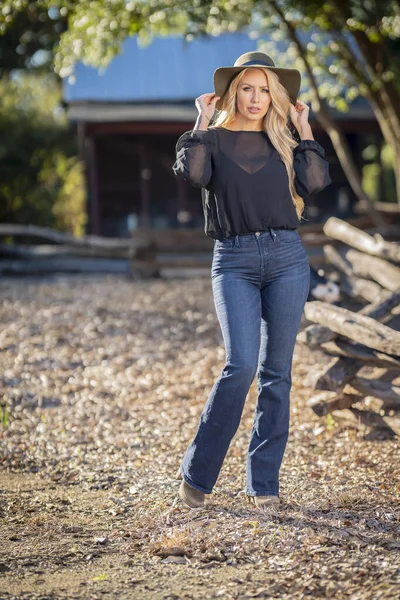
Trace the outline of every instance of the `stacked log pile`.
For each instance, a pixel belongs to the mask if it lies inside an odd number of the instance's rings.
[[[307,376],[304,384],[318,392],[308,402],[318,416],[332,414],[335,419],[356,423],[366,415],[352,408],[354,404],[368,397],[380,400],[382,410],[375,417],[379,421],[388,409],[400,410],[400,386],[392,383],[400,373],[400,244],[393,242],[388,242],[378,233],[373,236],[332,216],[324,225],[324,234],[342,243],[339,247],[328,244],[323,247],[325,259],[339,282],[343,298],[361,303],[362,307],[357,311],[319,301],[307,302],[304,310],[306,319],[312,323],[298,334],[297,340],[313,348],[318,348],[331,357],[331,362]],[[400,434],[400,418],[384,416],[385,421],[395,433]],[[370,366],[368,377],[361,377],[359,373],[364,366]],[[389,372],[391,381],[381,379],[382,371]]]

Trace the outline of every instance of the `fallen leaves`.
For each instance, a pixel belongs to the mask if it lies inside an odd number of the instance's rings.
[[[213,494],[207,496],[207,508],[199,513],[192,512],[176,499],[179,483],[174,477],[179,461],[197,427],[200,412],[225,359],[222,337],[214,310],[210,280],[129,282],[119,277],[62,277],[51,280],[30,278],[0,284],[1,356],[0,392],[9,412],[6,426],[0,424],[2,497],[0,534],[5,551],[0,568],[8,578],[24,577],[33,569],[59,574],[59,569],[71,570],[71,587],[83,565],[95,565],[87,579],[119,598],[135,584],[135,599],[148,598],[163,570],[170,569],[163,585],[169,590],[172,572],[179,578],[179,587],[190,598],[200,574],[220,573],[210,585],[210,597],[239,598],[275,597],[295,599],[310,595],[333,598],[357,597],[361,600],[393,598],[400,578],[399,440],[363,439],[362,430],[316,417],[307,405],[308,393],[301,385],[305,375],[313,369],[314,355],[307,347],[296,346],[293,363],[292,414],[289,440],[281,471],[281,507],[273,513],[260,513],[245,498],[245,461],[257,390],[255,381],[251,387],[239,429],[233,439]],[[125,571],[139,569],[138,564],[149,570],[125,579]],[[40,588],[44,594],[53,589],[45,579]],[[75,597],[86,598],[82,586]]]

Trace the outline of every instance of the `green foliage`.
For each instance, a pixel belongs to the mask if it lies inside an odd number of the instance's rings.
[[[362,173],[362,185],[364,190],[373,201],[383,200],[379,196],[379,179],[380,169],[378,163],[372,163],[363,166]]]
[[[56,70],[63,77],[71,76],[77,61],[104,67],[119,52],[126,37],[137,34],[142,45],[149,43],[154,35],[184,34],[187,42],[200,35],[217,35],[246,28],[256,37],[267,33],[271,40],[265,47],[280,65],[299,68],[303,75],[303,83],[308,83],[303,57],[309,62],[320,86],[320,92],[330,105],[341,111],[346,111],[349,103],[360,94],[364,94],[368,88],[377,89],[383,81],[398,81],[400,73],[399,52],[399,16],[396,2],[385,0],[372,4],[363,0],[349,0],[345,3],[332,0],[194,0],[191,4],[184,0],[81,0],[77,2],[57,0],[37,0],[30,4],[23,0],[5,0],[5,28],[16,21],[19,14],[27,11],[27,5],[32,4],[35,12],[48,9],[44,22],[52,15],[54,20],[61,19],[68,20],[68,28],[61,35],[60,42],[54,49]],[[304,46],[302,59],[290,34],[290,28],[302,43],[305,33],[312,36],[312,41]],[[368,50],[371,65],[363,64],[361,48],[369,42],[373,45]],[[285,46],[279,48],[278,43],[283,41]]]
[[[383,201],[391,201],[396,202],[397,200],[396,182],[394,172],[394,166],[395,160],[393,148],[389,144],[385,144],[382,148],[381,155],[381,160],[383,168],[383,181],[386,194],[386,198],[380,199]]]
[[[8,405],[5,405],[3,409],[3,406],[0,406],[0,422],[3,427],[7,427],[7,426],[9,422],[9,412]]]
[[[326,430],[332,432],[335,427],[335,423],[333,417],[329,412],[326,416]]]
[[[363,166],[362,173],[362,184],[363,188],[370,198],[375,201],[396,202],[397,198],[396,189],[396,185],[394,173],[394,153],[392,148],[387,144],[383,145],[379,155],[379,147],[375,144],[371,142],[363,151],[362,155],[364,159],[369,162]],[[383,197],[380,197],[380,183],[379,179],[382,174]]]
[[[62,33],[66,28],[66,12],[58,10],[56,6],[49,8],[51,3],[41,0],[6,0],[1,2],[0,15],[0,76],[10,72],[15,69],[24,69],[37,72],[45,72],[53,68],[53,50]]]
[[[81,0],[77,2],[70,0],[5,0],[2,11],[4,32],[9,31],[22,13],[31,12],[35,15],[42,11],[43,21],[63,19],[68,23],[57,44],[53,46],[56,71],[63,77],[73,77],[74,64],[79,61],[98,66],[106,66],[114,56],[120,52],[124,39],[137,33],[142,46],[149,43],[154,35],[183,34],[188,42],[201,35],[217,36],[222,33],[247,29],[255,39],[262,34],[267,34],[271,42],[260,42],[260,46],[272,56],[278,65],[298,68],[303,74],[302,99],[307,102],[311,99],[306,90],[308,78],[304,60],[309,64],[319,86],[320,95],[333,107],[342,112],[348,110],[348,105],[359,95],[365,95],[369,89],[376,90],[385,82],[393,82],[399,91],[400,74],[399,11],[396,3],[391,0],[381,0],[377,3],[354,0],[339,3],[335,0],[194,0],[190,4],[185,0]],[[303,42],[305,34],[312,39],[307,43]],[[295,37],[302,47],[300,52]]]
[[[393,81],[398,86],[400,72],[399,51],[399,11],[396,3],[391,0],[381,0],[377,3],[354,0],[339,2],[332,0],[194,0],[190,4],[185,0],[73,0],[5,0],[0,23],[0,31],[10,32],[22,15],[29,14],[32,21],[50,22],[53,27],[52,34],[68,23],[62,33],[58,44],[54,44],[55,36],[50,36],[56,69],[62,78],[72,76],[74,65],[77,61],[104,67],[119,52],[126,37],[138,34],[141,45],[149,43],[154,35],[184,34],[188,42],[196,36],[209,35],[213,36],[246,28],[256,38],[261,34],[267,34],[272,42],[263,45],[280,65],[299,68],[303,75],[303,83],[307,85],[307,74],[303,58],[309,63],[320,86],[320,92],[330,105],[346,112],[349,103],[369,88],[378,89],[382,82]],[[367,48],[370,64],[364,64],[361,48],[365,48],[369,41],[373,47]],[[303,45],[303,57],[301,57],[290,29]],[[312,37],[311,43],[303,44],[305,32]],[[284,48],[277,45],[285,40]],[[309,101],[304,94],[302,100]]]
[[[57,228],[79,236],[84,233],[85,219],[85,204],[84,181],[82,166],[76,157],[75,137],[71,132],[60,104],[60,85],[54,76],[39,77],[25,74],[11,80],[4,78],[0,81],[0,221],[7,222],[28,223]]]

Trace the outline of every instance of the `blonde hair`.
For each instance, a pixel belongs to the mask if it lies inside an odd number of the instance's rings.
[[[299,221],[304,210],[304,201],[296,191],[294,183],[295,175],[293,167],[293,148],[299,145],[293,138],[288,125],[288,119],[290,99],[286,89],[280,82],[278,76],[272,71],[268,70],[268,80],[271,103],[267,112],[263,120],[263,129],[269,137],[273,146],[275,147],[286,168],[289,181],[289,188]],[[241,80],[250,68],[245,68],[232,80],[227,91],[223,97],[221,111],[212,126],[224,126],[233,122],[236,115],[236,95],[239,84]],[[265,69],[261,69],[265,73]]]

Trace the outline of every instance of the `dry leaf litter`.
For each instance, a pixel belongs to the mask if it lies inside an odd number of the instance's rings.
[[[318,418],[306,404],[312,392],[301,383],[314,364],[330,359],[297,344],[294,354],[290,436],[281,471],[281,506],[263,513],[248,503],[245,494],[245,462],[256,398],[256,382],[251,386],[239,429],[233,439],[213,493],[206,496],[206,509],[190,510],[177,497],[178,482],[174,477],[180,460],[197,427],[199,416],[211,387],[223,367],[225,355],[209,279],[131,281],[122,276],[57,276],[45,278],[3,279],[0,283],[1,311],[1,403],[2,407],[0,493],[0,599],[97,599],[303,598],[397,599],[400,595],[399,440],[384,428],[360,425],[356,428]]]

